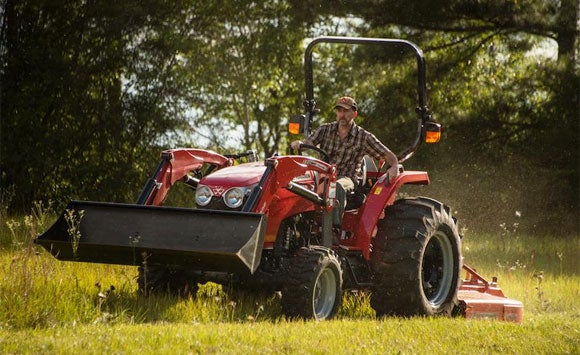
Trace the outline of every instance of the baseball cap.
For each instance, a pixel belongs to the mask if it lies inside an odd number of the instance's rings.
[[[334,107],[334,108],[341,107],[347,109],[354,109],[354,111],[357,111],[357,104],[353,98],[347,96],[343,96],[338,99]]]

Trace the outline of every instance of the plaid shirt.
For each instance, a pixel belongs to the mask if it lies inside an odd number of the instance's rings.
[[[328,154],[332,164],[337,165],[337,176],[346,176],[356,181],[356,179],[361,177],[361,162],[365,154],[378,160],[386,155],[390,150],[377,139],[375,135],[356,125],[354,122],[346,138],[343,140],[339,137],[338,126],[337,122],[322,125],[303,142],[306,144],[313,145],[317,145]]]

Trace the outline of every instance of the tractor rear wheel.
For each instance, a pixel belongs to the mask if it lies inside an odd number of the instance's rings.
[[[340,264],[335,254],[328,248],[313,246],[300,249],[290,262],[287,278],[282,291],[282,308],[285,315],[290,318],[299,318],[323,320],[332,318],[337,312],[342,300],[342,272]]]
[[[437,201],[427,198],[400,199],[385,210],[385,218],[379,221],[377,234],[373,241],[373,251],[371,257],[371,263],[374,273],[375,285],[371,298],[371,305],[378,315],[417,316],[450,315],[457,302],[457,293],[460,282],[460,272],[462,267],[461,242],[456,223],[448,207]]]
[[[148,266],[139,266],[137,280],[139,290],[146,296],[153,294],[169,294],[182,297],[187,297],[191,295],[195,296],[197,292],[198,288],[197,280],[195,276],[185,270],[169,268],[162,266]]]

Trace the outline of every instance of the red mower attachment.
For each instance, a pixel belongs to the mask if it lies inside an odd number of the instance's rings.
[[[523,304],[519,301],[507,298],[497,284],[497,278],[493,278],[492,282],[487,281],[473,269],[467,265],[463,265],[463,268],[466,272],[466,277],[459,289],[458,294],[459,304],[458,308],[467,319],[494,319],[513,322],[521,324],[523,320]]]

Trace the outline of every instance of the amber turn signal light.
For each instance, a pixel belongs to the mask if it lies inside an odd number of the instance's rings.
[[[441,137],[441,132],[442,130],[441,125],[433,122],[429,122],[425,124],[425,142],[428,143],[436,143],[440,141]]]
[[[292,134],[300,134],[300,124],[298,123],[292,123],[292,122],[288,124],[288,132]]]
[[[291,116],[288,125],[288,132],[291,134],[295,134],[295,135],[304,133],[306,133],[302,131],[304,130],[305,116],[303,115],[294,115],[296,116]]]

